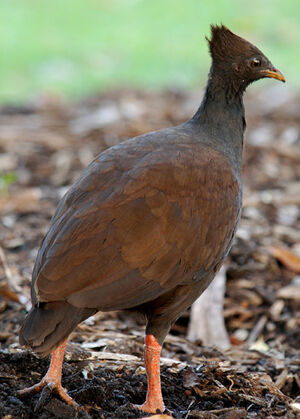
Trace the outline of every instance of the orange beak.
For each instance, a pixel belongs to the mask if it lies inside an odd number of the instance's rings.
[[[271,69],[263,70],[263,73],[265,77],[273,78],[278,80],[284,82],[286,81],[283,75],[280,71],[275,68],[273,68]]]

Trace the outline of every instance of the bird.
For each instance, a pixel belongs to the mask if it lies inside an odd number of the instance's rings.
[[[246,127],[243,94],[251,83],[263,78],[271,78],[285,82],[284,76],[257,47],[222,25],[211,25],[211,36],[207,39],[212,62],[205,91],[199,108],[191,118],[182,124],[137,136],[105,150],[84,170],[59,203],[48,230],[40,246],[33,270],[31,292],[32,306],[20,330],[19,339],[21,344],[44,356],[51,354],[49,370],[39,383],[19,392],[29,394],[48,388],[55,390],[64,401],[73,406],[78,406],[61,384],[63,358],[68,337],[78,324],[99,311],[126,310],[142,313],[146,320],[144,359],[147,376],[147,391],[145,403],[137,407],[147,413],[163,412],[165,408],[161,390],[160,373],[160,354],[165,337],[176,320],[206,289],[223,263],[230,250],[241,214],[242,202],[241,168],[244,132]]]

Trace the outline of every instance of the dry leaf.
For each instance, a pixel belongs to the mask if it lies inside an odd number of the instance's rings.
[[[251,350],[255,350],[261,352],[267,352],[269,350],[269,346],[264,342],[263,336],[260,336],[255,343],[251,345],[249,349]]]
[[[186,369],[183,373],[183,378],[184,380],[183,385],[184,387],[189,389],[194,387],[200,383],[200,380],[198,376],[194,371],[190,369]]]
[[[295,255],[295,254],[288,250],[280,247],[271,247],[270,250],[273,256],[274,256],[285,266],[289,269],[297,273],[300,273],[300,258]]]
[[[7,299],[15,302],[20,303],[20,301],[18,295],[10,289],[8,285],[5,283],[2,285],[0,285],[0,295],[1,295]]]

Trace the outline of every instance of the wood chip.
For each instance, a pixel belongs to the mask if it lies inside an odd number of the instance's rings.
[[[284,386],[286,382],[288,375],[288,370],[286,367],[277,378],[275,382],[275,386],[279,389],[281,390]]]
[[[111,360],[127,362],[131,362],[136,361],[140,363],[141,359],[133,355],[104,352],[90,351],[91,355],[92,356],[86,359],[94,361],[101,360]]]
[[[225,419],[241,419],[246,417],[248,412],[244,409],[236,408],[225,408],[223,409],[215,410],[203,411],[193,410],[189,412],[187,417],[190,418],[194,418],[213,419],[219,417],[221,417]]]
[[[40,211],[40,201],[42,196],[41,189],[34,187],[28,188],[22,190],[18,190],[15,194],[13,194],[6,196],[0,197],[0,210],[3,214],[7,214],[13,212],[23,213],[28,213],[36,211]]]
[[[290,406],[292,409],[294,411],[298,413],[300,413],[300,402],[294,402],[290,404]]]
[[[256,404],[260,406],[267,406],[267,402],[262,398],[261,398],[247,394],[241,394],[243,393],[239,394],[240,397],[245,399],[251,402],[252,403]]]
[[[300,301],[300,284],[295,284],[297,285],[289,285],[278,290],[276,294],[279,298],[295,300],[296,301]]]
[[[249,347],[250,345],[252,350],[253,349],[252,345],[253,346],[255,342],[256,342],[258,337],[261,333],[266,324],[267,320],[267,315],[266,317],[265,315],[261,317],[252,330],[247,340],[247,344]]]
[[[171,416],[163,414],[156,414],[158,415],[154,415],[141,418],[142,419],[150,419],[148,418],[157,419],[162,419],[173,418],[173,416]]]
[[[271,316],[274,320],[277,320],[279,317],[284,307],[285,303],[282,299],[278,299],[280,300],[276,300],[272,305],[269,310],[269,312]]]

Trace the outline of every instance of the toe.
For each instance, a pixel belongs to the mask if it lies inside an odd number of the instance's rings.
[[[134,407],[146,413],[162,413],[165,411],[165,407],[163,403],[164,402],[151,403],[146,401],[144,404],[140,405],[134,405]]]
[[[64,388],[60,385],[60,386],[55,388],[56,391],[62,400],[66,402],[68,404],[74,407],[79,407],[79,406],[72,397],[69,396]]]
[[[42,391],[42,390],[47,384],[43,379],[42,381],[30,387],[23,389],[19,390],[18,393],[20,395],[24,395],[38,392]]]
[[[51,393],[57,393],[61,399],[67,404],[77,408],[79,405],[68,395],[66,391],[62,386],[60,382],[56,382],[45,378],[42,381],[35,385],[18,391],[19,396],[25,395],[33,393],[41,392],[41,396],[38,403],[40,404],[44,402],[48,398]]]

